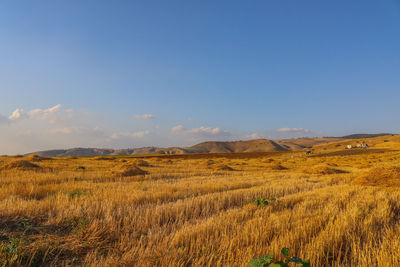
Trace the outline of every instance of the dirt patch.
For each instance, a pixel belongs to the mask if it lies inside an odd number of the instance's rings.
[[[41,167],[29,161],[25,160],[19,160],[8,163],[0,169],[2,170],[19,170],[26,171],[39,170],[43,169]]]
[[[357,178],[353,180],[353,184],[365,185],[374,186],[400,186],[400,167],[396,166],[382,166],[380,167],[376,167],[366,171]]]

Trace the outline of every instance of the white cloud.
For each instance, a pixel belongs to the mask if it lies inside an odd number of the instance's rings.
[[[215,128],[202,126],[197,128],[190,129],[186,129],[185,127],[181,125],[177,125],[171,129],[172,132],[176,134],[194,135],[194,136],[207,138],[212,137],[227,137],[231,135],[229,132],[225,131],[220,128],[216,127]]]
[[[175,126],[170,130],[174,133],[180,133],[186,131],[185,127],[181,125],[176,125],[178,126]]]
[[[307,129],[301,128],[282,128],[275,130],[280,133],[297,134],[307,134],[311,133],[311,131]]]
[[[144,114],[142,115],[135,115],[135,118],[143,120],[155,119],[155,116],[152,114]]]
[[[199,134],[212,135],[217,135],[223,133],[223,132],[220,128],[216,128],[208,127],[200,126],[202,127],[192,129],[187,132],[190,133]]]
[[[137,138],[141,138],[151,133],[147,130],[144,131],[140,131],[131,133],[129,132],[113,133],[110,138],[113,140],[115,140],[120,139],[124,137]]]
[[[28,117],[24,110],[22,109],[17,109],[7,118],[12,121],[13,121],[21,119],[26,118]]]
[[[25,119],[42,120],[48,121],[48,122],[52,123],[56,122],[58,118],[57,116],[63,105],[59,104],[54,106],[47,109],[34,109],[30,111],[26,112],[22,109],[17,109],[13,111],[13,113],[7,118],[11,121],[17,121]],[[69,110],[67,111],[70,113],[73,111]]]
[[[62,105],[60,104],[59,104],[47,109],[35,109],[28,112],[29,119],[30,118],[37,120],[44,120],[54,123],[57,119],[56,113],[61,110]]]
[[[244,137],[247,139],[261,139],[264,138],[257,133],[253,133]]]

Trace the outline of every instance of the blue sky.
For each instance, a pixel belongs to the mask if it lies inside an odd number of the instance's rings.
[[[263,137],[268,138],[285,138],[303,136],[335,136],[358,132],[400,132],[400,0],[368,1],[260,1],[118,1],[84,0],[56,1],[52,0],[24,1],[0,0],[0,153],[20,153],[43,149],[83,146],[112,147],[124,147],[189,145],[206,140],[233,140]]]

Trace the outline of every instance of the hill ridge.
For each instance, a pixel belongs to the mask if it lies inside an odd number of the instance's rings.
[[[100,156],[123,155],[135,155],[158,154],[182,154],[205,153],[223,153],[246,152],[262,152],[285,151],[292,151],[299,150],[318,144],[339,141],[344,139],[341,138],[302,138],[277,140],[261,139],[230,141],[207,141],[188,147],[169,147],[165,148],[155,147],[130,148],[124,149],[94,148],[86,148],[80,147],[68,149],[59,149],[39,151],[26,154],[27,155],[36,154],[42,156],[54,157],[71,156]]]

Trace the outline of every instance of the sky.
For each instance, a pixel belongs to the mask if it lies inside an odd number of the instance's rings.
[[[186,146],[209,140],[243,140],[259,138],[279,139],[312,136],[340,136],[353,133],[400,133],[400,0],[333,0],[325,1],[309,0],[199,1],[67,0],[0,0],[0,154],[15,154],[42,150],[78,147],[129,148],[148,146]]]

